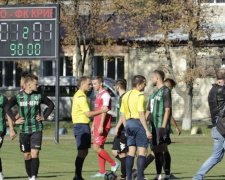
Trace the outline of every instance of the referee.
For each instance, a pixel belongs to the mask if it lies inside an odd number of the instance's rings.
[[[109,109],[106,107],[97,111],[90,111],[90,109],[86,93],[91,90],[92,86],[90,77],[86,76],[84,76],[79,79],[79,90],[74,94],[72,108],[72,113],[73,129],[74,135],[76,139],[77,148],[78,152],[75,162],[75,176],[73,180],[83,180],[82,175],[82,171],[83,163],[88,153],[88,148],[92,147],[91,146],[91,133],[89,123],[90,125],[90,118],[102,113],[106,113]]]
[[[25,165],[26,171],[29,177],[29,180],[36,180],[38,172],[39,166],[39,151],[41,150],[42,138],[42,134],[43,126],[42,121],[46,119],[50,114],[54,108],[54,104],[48,97],[41,94],[37,91],[38,85],[38,77],[32,74],[28,74],[25,79],[24,84],[25,82],[25,89],[17,94],[11,97],[11,98],[6,105],[5,110],[9,116],[16,124],[20,123],[20,150],[24,153]],[[17,120],[14,116],[11,110],[11,108],[17,104],[19,111],[19,117]],[[46,104],[48,107],[48,109],[44,115],[45,116],[41,116],[41,104]]]
[[[146,85],[146,78],[140,75],[137,75],[133,77],[132,81],[132,85],[133,89],[129,91],[123,96],[122,101],[122,105],[120,110],[121,112],[121,117],[123,120],[123,124],[124,124],[127,137],[128,154],[126,160],[126,166],[127,180],[132,180],[132,170],[134,162],[134,158],[136,153],[137,148],[139,153],[137,160],[137,170],[138,168],[137,176],[137,180],[143,180],[143,173],[146,159],[148,143],[148,138],[151,138],[151,134],[148,129],[145,116],[145,97],[143,93],[140,91],[144,91],[144,89]]]

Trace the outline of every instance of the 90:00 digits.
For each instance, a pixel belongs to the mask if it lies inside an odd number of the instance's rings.
[[[41,53],[41,47],[40,43],[34,43],[36,44],[29,43],[27,44],[26,49],[25,51],[24,46],[22,43],[17,44],[13,43],[11,43],[10,46],[10,55],[13,56],[21,56],[25,55],[32,56],[39,56]]]

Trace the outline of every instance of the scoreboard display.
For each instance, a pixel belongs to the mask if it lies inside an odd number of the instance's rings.
[[[38,59],[54,59],[58,56],[59,38],[59,10],[58,5],[53,4],[49,5],[28,5],[6,6],[0,6],[0,59]]]

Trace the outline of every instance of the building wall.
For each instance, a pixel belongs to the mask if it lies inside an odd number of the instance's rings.
[[[151,77],[152,73],[155,69],[163,69],[166,74],[166,79],[169,75],[166,70],[168,66],[166,58],[164,55],[163,48],[159,47],[123,47],[121,50],[121,47],[113,47],[114,51],[109,50],[108,55],[112,56],[116,56],[121,55],[125,57],[125,76],[128,82],[128,89],[131,89],[131,80],[133,76],[139,74],[145,76],[147,80],[147,85],[145,91],[146,98],[148,98],[151,93],[156,90],[153,86],[151,81]],[[210,114],[207,99],[208,93],[211,87],[211,84],[215,83],[215,78],[211,76],[207,76],[206,78],[200,78],[196,79],[194,86],[193,109],[193,120],[210,119]],[[185,90],[186,85],[182,81],[183,76],[186,69],[186,62],[185,58],[184,47],[175,47],[171,49],[170,48],[173,65],[173,68],[178,86],[181,90]],[[220,65],[222,61],[221,58],[224,55],[221,55],[221,48],[215,47],[211,47],[206,53],[205,49],[200,52],[198,56],[202,56],[200,64],[205,64],[206,67],[208,67],[215,64]],[[176,90],[172,90],[173,108],[173,115],[176,120],[181,120],[183,115],[183,110],[184,100],[177,94]],[[96,51],[96,55],[103,55],[100,51]],[[108,53],[104,53],[105,56]]]

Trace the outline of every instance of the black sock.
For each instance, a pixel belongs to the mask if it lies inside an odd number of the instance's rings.
[[[0,157],[0,172],[2,172],[2,162]]]
[[[169,151],[168,151],[164,153],[164,161],[163,165],[164,169],[166,175],[170,175],[170,171],[171,161],[171,157]]]
[[[75,176],[77,179],[82,178],[82,169],[84,161],[84,158],[78,157],[77,155],[75,162]]]
[[[38,177],[37,176],[39,167],[40,161],[39,163],[39,158],[32,158],[31,165],[31,170],[32,174],[31,172],[32,176]]]
[[[144,177],[143,174],[145,168],[143,167],[145,167],[146,157],[144,156],[138,155],[137,162],[137,174],[138,172],[137,176],[137,180],[143,180]]]
[[[133,156],[129,156],[129,154],[126,158],[126,166],[127,180],[132,180],[132,170],[134,162],[134,157]]]
[[[149,154],[146,159],[145,168],[145,170],[148,166],[155,158],[152,154]]]
[[[126,178],[126,157],[120,158],[118,154],[116,157],[121,163],[121,178]]]
[[[31,172],[31,161],[32,161],[30,158],[29,160],[25,160],[25,167],[28,177],[32,177]]]
[[[163,153],[161,152],[157,153],[155,153],[155,161],[157,174],[161,174],[162,172],[163,157]]]

